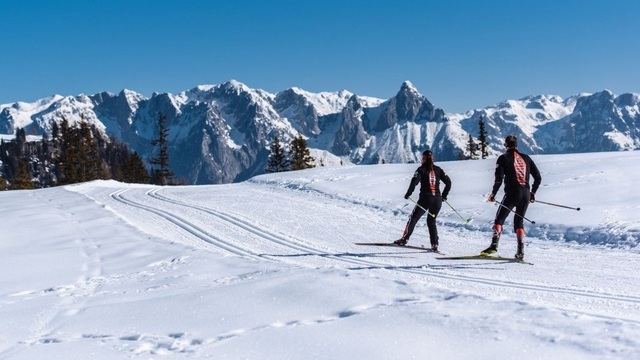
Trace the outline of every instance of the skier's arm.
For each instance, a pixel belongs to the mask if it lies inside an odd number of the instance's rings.
[[[440,179],[445,185],[445,187],[442,192],[442,197],[446,202],[449,193],[451,189],[452,182],[448,175],[442,170]]]
[[[415,188],[420,182],[421,175],[420,174],[419,170],[416,170],[410,182],[409,188],[408,189],[404,197],[406,199],[408,199],[411,195],[415,189]]]
[[[531,175],[534,179],[531,190],[532,193],[535,194],[539,187],[542,179],[539,170],[533,160],[531,160],[530,167],[530,173]]]
[[[496,166],[494,176],[494,184],[492,190],[492,194],[494,197],[497,193],[499,189],[502,184],[504,176],[504,167],[503,163],[505,158],[503,154],[497,159]]]

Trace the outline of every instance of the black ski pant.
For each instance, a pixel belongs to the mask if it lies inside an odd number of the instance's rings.
[[[522,186],[524,187],[516,187],[506,192],[501,202],[501,205],[497,211],[494,223],[496,225],[503,225],[506,219],[515,206],[514,225],[514,232],[517,232],[517,229],[524,229],[523,219],[525,216],[530,200],[530,192],[529,188]]]
[[[425,213],[425,209],[428,210],[427,219],[427,224],[431,245],[438,245],[438,235],[436,223],[436,218],[442,206],[442,198],[439,196],[430,196],[418,199],[418,205],[415,206],[407,223],[404,231],[403,238],[408,241],[417,223]]]

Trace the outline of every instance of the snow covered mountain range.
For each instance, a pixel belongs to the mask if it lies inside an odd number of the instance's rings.
[[[640,148],[640,93],[628,93],[617,96],[607,90],[592,94],[580,94],[565,99],[552,95],[532,96],[458,114],[449,114],[435,106],[408,81],[404,82],[395,96],[387,100],[357,95],[348,91],[312,93],[295,87],[273,94],[232,80],[218,85],[202,85],[178,94],[154,94],[149,98],[128,89],[116,94],[104,92],[93,95],[64,96],[56,95],[30,103],[18,102],[0,106],[0,134],[14,134],[17,128],[22,128],[31,136],[51,132],[51,121],[58,121],[65,117],[72,123],[83,119],[123,141],[144,158],[155,157],[158,151],[151,146],[151,139],[157,136],[157,120],[160,112],[167,117],[166,124],[169,129],[170,166],[177,176],[193,184],[211,184],[241,181],[264,172],[271,141],[277,135],[285,145],[299,132],[305,137],[319,165],[418,162],[422,151],[428,148],[435,150],[437,161],[454,160],[465,150],[469,136],[477,137],[479,132],[478,121],[483,116],[491,157],[503,151],[502,141],[507,134],[515,134],[519,140],[519,147],[524,153],[541,154],[634,150]]]

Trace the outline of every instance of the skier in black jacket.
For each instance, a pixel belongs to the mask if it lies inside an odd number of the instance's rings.
[[[410,197],[418,183],[420,184],[420,191],[418,203],[414,208],[404,230],[402,238],[393,242],[398,245],[406,245],[419,219],[428,211],[427,224],[430,238],[431,250],[438,251],[438,236],[436,222],[436,218],[442,206],[442,201],[447,199],[447,196],[451,188],[451,180],[440,167],[434,165],[434,157],[432,151],[427,150],[422,153],[422,165],[415,172],[412,178],[408,189],[404,197],[406,200]],[[445,187],[441,194],[439,185],[441,180],[445,185]]]
[[[510,134],[505,140],[506,152],[497,158],[495,173],[495,179],[492,191],[488,198],[488,202],[494,202],[497,193],[504,180],[504,190],[505,194],[498,210],[494,221],[492,241],[490,246],[481,252],[481,255],[488,255],[496,253],[504,222],[515,206],[514,225],[517,241],[517,251],[515,258],[522,260],[524,256],[524,240],[525,234],[523,220],[529,204],[535,202],[535,194],[541,183],[542,178],[536,165],[528,155],[520,153],[517,149],[517,138]],[[534,180],[530,190],[529,179],[531,175]]]

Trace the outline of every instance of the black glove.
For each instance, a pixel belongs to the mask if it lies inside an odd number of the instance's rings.
[[[446,193],[442,194],[442,199],[443,201],[447,201],[447,197],[448,195],[449,194]]]
[[[404,199],[409,199],[410,195],[411,194],[407,193],[404,195]]]
[[[535,193],[531,192],[530,195],[530,203],[534,203],[535,201]]]

